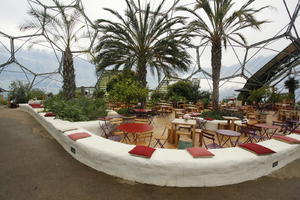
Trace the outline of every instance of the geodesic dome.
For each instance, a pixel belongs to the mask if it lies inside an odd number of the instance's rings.
[[[250,30],[245,33],[246,38],[250,38],[246,46],[232,37],[226,49],[223,48],[223,53],[220,89],[232,91],[235,89],[241,88],[251,80],[258,85],[268,84],[280,87],[283,89],[282,82],[287,76],[291,75],[298,76],[299,70],[299,39],[298,30],[300,26],[299,14],[300,4],[300,0],[294,0],[290,1],[285,0],[281,1],[264,1],[264,4],[269,4],[275,6],[275,9],[261,14],[263,19],[270,15],[272,17],[271,22],[263,26],[261,32],[257,32]],[[31,87],[37,87],[42,88],[47,91],[51,91],[55,88],[60,88],[62,84],[60,61],[61,63],[62,49],[50,37],[48,43],[36,43],[41,38],[49,37],[49,31],[43,22],[34,22],[41,24],[43,28],[35,32],[25,33],[15,36],[11,34],[7,34],[5,30],[0,29],[0,72],[1,88],[8,89],[9,81],[16,80],[22,80],[30,83]],[[83,26],[83,31],[86,37],[77,44],[72,51],[75,56],[75,65],[89,65],[85,69],[81,68],[76,70],[76,75],[83,76],[82,80],[91,80],[87,73],[94,73],[94,65],[87,62],[92,58],[92,50],[98,34],[98,32],[93,22],[88,16],[83,8],[88,6],[91,2],[87,0],[81,0],[71,1],[65,0],[65,9],[71,10],[75,9],[79,11],[81,16],[78,22],[79,26]],[[186,74],[179,74],[178,76],[183,79],[187,79],[196,78],[200,80],[202,88],[211,90],[210,44],[204,43],[199,38],[193,41],[193,46],[188,50],[192,56],[194,63],[190,71]],[[59,10],[53,5],[49,4],[49,1],[25,0],[31,8],[39,8],[47,12],[55,13],[59,16]],[[166,11],[172,16],[184,14],[180,12],[175,12],[175,8],[174,4],[177,0],[168,0],[166,4]],[[181,0],[176,6],[194,7],[195,1],[193,0]],[[118,10],[122,15],[124,8],[124,2],[106,2],[106,4],[119,5],[112,8]],[[26,48],[35,42],[36,44],[32,47],[37,59],[31,59],[30,52]],[[149,81],[153,89],[159,83],[148,77]],[[246,2],[244,1],[236,1],[237,6]],[[262,69],[266,69],[259,74],[256,73]],[[108,5],[100,5],[103,7],[111,7]],[[105,13],[101,17],[109,17]],[[49,53],[47,55],[43,54],[45,50]],[[262,76],[267,74],[266,79]],[[150,2],[155,4],[155,0]],[[258,6],[259,2],[253,6]],[[96,77],[94,81],[96,84]]]

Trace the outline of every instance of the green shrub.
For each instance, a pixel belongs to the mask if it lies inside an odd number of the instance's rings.
[[[104,98],[105,96],[105,91],[100,89],[98,89],[94,91],[93,96],[93,97],[98,98]]]
[[[133,79],[122,79],[124,80],[120,81],[113,85],[113,87],[109,92],[109,99],[112,101],[126,103],[124,104],[129,105],[132,103],[142,102],[147,96],[148,94],[148,89],[144,87],[137,81]]]
[[[199,99],[210,98],[210,93],[206,91],[201,91],[199,85],[199,84],[191,82],[192,81],[179,81],[169,86],[168,87],[167,97],[172,101],[177,101],[177,99],[182,99],[182,97],[188,101],[196,103]]]
[[[14,100],[14,103],[18,104],[21,103],[27,103],[29,99],[28,97],[29,85],[30,84],[25,84],[21,81],[15,81],[11,83],[10,87],[10,91],[9,95],[10,95],[12,100]]]
[[[224,111],[214,112],[216,111],[206,111],[208,112],[203,112],[200,116],[200,117],[205,118],[212,118],[218,120],[223,120],[223,117],[221,116],[228,116],[237,117],[241,119],[245,118],[244,117],[243,114],[239,113],[236,113]]]
[[[82,97],[76,98],[69,100],[68,101],[64,99],[62,94],[59,94],[47,99],[44,103],[46,110],[55,113],[58,117],[58,118],[70,121],[84,121],[95,120],[99,117],[102,117],[107,115],[106,106],[106,102],[102,99],[91,99],[87,97]]]
[[[128,108],[122,108],[118,110],[117,113],[121,115],[132,114],[132,109]]]
[[[28,99],[33,99],[35,98],[39,100],[43,100],[44,99],[46,94],[43,90],[37,88],[30,90],[28,93]]]

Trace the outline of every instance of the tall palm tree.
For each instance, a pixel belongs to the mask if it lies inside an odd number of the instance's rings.
[[[80,39],[79,33],[84,26],[79,27],[77,22],[80,17],[80,13],[79,9],[73,9],[71,13],[67,12],[71,9],[66,7],[57,0],[52,0],[53,4],[52,9],[57,8],[57,13],[46,12],[46,10],[42,9],[31,8],[28,13],[37,21],[28,22],[21,26],[21,30],[26,30],[30,29],[39,30],[39,29],[43,30],[43,35],[45,39],[35,41],[34,43],[47,42],[51,43],[51,45],[58,49],[62,52],[62,59],[61,61],[63,69],[62,71],[63,83],[63,92],[66,99],[70,99],[75,97],[75,91],[76,87],[75,80],[75,76],[73,60],[73,54],[70,48]]]
[[[117,70],[120,69],[127,70],[135,69],[137,73],[137,77],[141,82],[143,86],[147,86],[146,78],[148,67],[153,75],[157,71],[159,80],[162,72],[167,75],[173,74],[175,70],[182,71],[187,71],[190,63],[190,57],[185,48],[188,43],[188,38],[184,29],[173,29],[173,27],[179,25],[183,26],[184,21],[182,17],[168,18],[168,13],[163,13],[162,8],[166,0],[163,0],[153,12],[150,7],[150,3],[147,3],[142,9],[140,0],[136,3],[133,1],[126,0],[127,8],[124,13],[126,17],[122,17],[119,13],[111,9],[105,9],[118,18],[118,22],[114,22],[106,20],[98,20],[99,28],[103,35],[99,40],[96,50],[96,56],[95,63],[97,63],[97,71],[100,72],[106,68],[112,66]]]
[[[186,11],[192,14],[196,19],[188,24],[189,29],[205,41],[211,43],[211,57],[212,75],[213,85],[212,100],[213,110],[215,111],[219,110],[218,102],[219,100],[219,87],[222,53],[222,41],[226,49],[227,41],[233,37],[231,36],[236,36],[240,39],[242,43],[246,44],[245,37],[239,32],[245,28],[252,27],[258,29],[260,25],[267,21],[259,21],[255,19],[254,15],[267,7],[263,7],[256,9],[248,7],[255,1],[253,0],[248,0],[246,4],[245,4],[237,10],[233,10],[233,0],[214,0],[210,4],[211,0],[196,0],[196,4],[193,10],[186,7],[180,7],[176,10]],[[205,15],[199,15],[201,11]]]
[[[296,80],[295,77],[289,77],[284,83],[285,88],[288,89],[289,93],[293,100],[294,103],[295,101],[295,92],[297,88],[298,90],[299,86],[299,80]]]

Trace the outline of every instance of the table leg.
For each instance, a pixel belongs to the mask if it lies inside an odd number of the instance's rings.
[[[195,148],[195,125],[193,125],[192,132],[192,139],[193,145]]]
[[[172,130],[174,138],[174,142],[176,146],[178,142],[176,131],[176,127],[175,124],[172,124]]]

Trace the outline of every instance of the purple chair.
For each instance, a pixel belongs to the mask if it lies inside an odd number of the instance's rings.
[[[260,130],[261,132],[260,128],[250,125],[246,125],[248,126],[241,126],[240,129],[240,133],[246,135],[244,136],[248,136],[247,140],[243,143],[254,143],[262,141],[268,139],[267,137],[263,136],[260,135]]]
[[[102,131],[102,136],[110,140],[111,140],[115,141],[120,142],[122,138],[121,137],[117,135],[113,135],[111,131],[112,129],[105,124],[102,124],[99,122],[100,127]]]
[[[204,146],[208,149],[215,149],[222,148],[224,147],[220,145],[215,142],[215,135],[207,132],[206,130],[202,130],[202,137]],[[206,139],[207,140],[210,140],[211,142],[212,143],[207,143]]]

